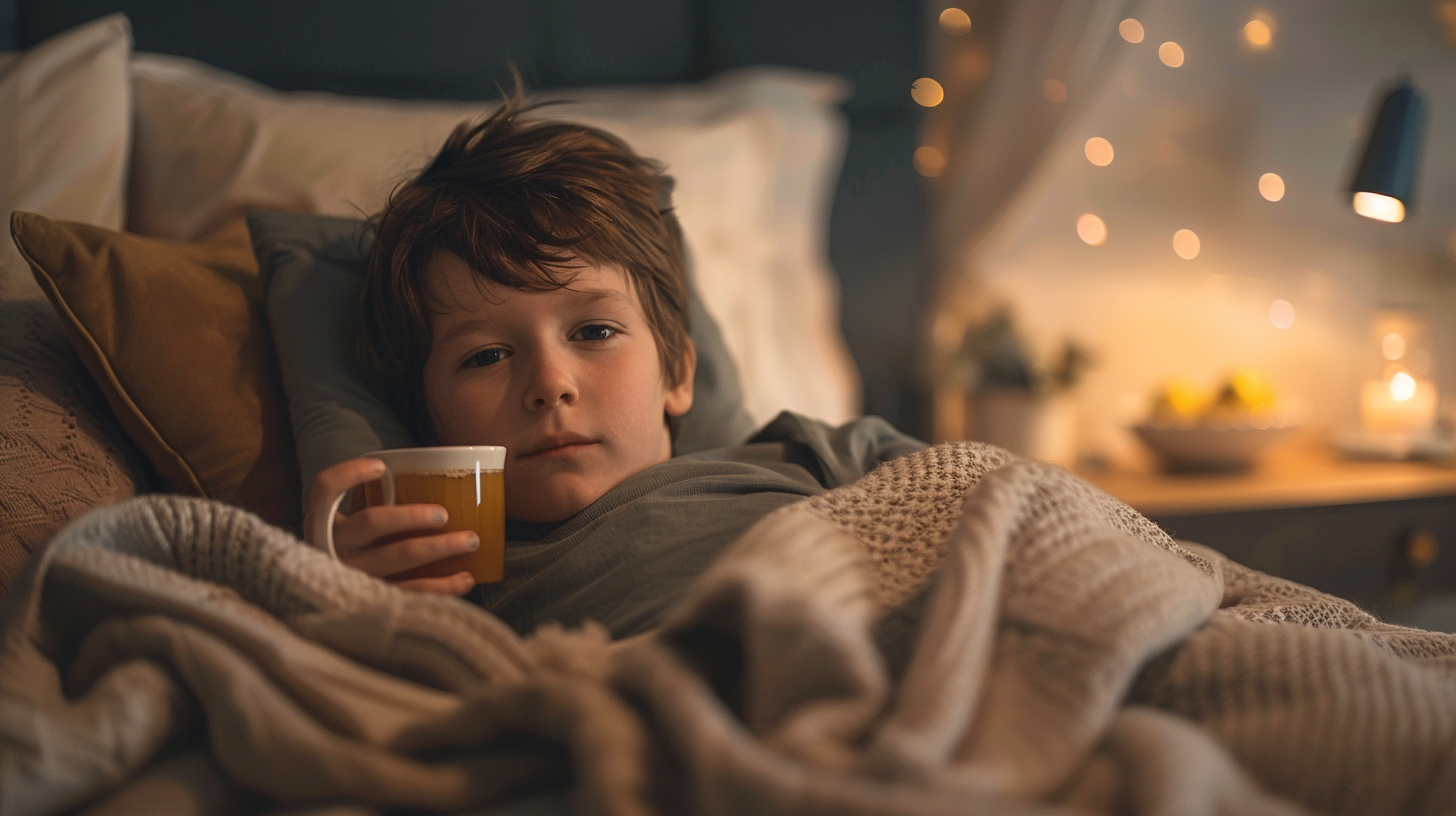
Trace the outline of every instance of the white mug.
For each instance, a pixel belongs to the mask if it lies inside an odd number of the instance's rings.
[[[472,530],[480,537],[480,547],[474,552],[445,559],[403,574],[399,578],[445,576],[466,569],[481,583],[501,580],[504,554],[504,500],[503,471],[506,449],[499,446],[453,446],[380,450],[364,454],[365,458],[377,458],[385,464],[385,472],[379,481],[366,486],[367,506],[392,505],[399,503],[429,503],[445,505],[450,517],[440,532]],[[315,519],[310,541],[337,559],[333,538],[333,521],[347,492],[333,497],[327,513]]]

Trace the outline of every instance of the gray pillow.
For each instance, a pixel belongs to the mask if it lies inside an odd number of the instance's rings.
[[[329,466],[375,449],[415,446],[418,442],[395,416],[387,401],[370,387],[354,353],[365,257],[372,239],[359,219],[261,211],[250,212],[247,221],[266,290],[266,310],[278,358],[296,441],[305,503],[315,475]],[[690,285],[691,338],[697,351],[693,409],[672,424],[674,453],[679,455],[741,444],[755,428],[745,408],[736,368],[717,326]]]

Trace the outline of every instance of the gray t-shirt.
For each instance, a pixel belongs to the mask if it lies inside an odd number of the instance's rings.
[[[837,428],[787,411],[740,446],[679,456],[638,473],[568,520],[553,524],[508,523],[504,581],[478,586],[469,597],[525,635],[550,620],[573,626],[591,618],[605,625],[616,638],[652,629],[671,605],[724,548],[761,517],[782,506],[852,482],[878,464],[925,447],[877,417],[864,417]]]

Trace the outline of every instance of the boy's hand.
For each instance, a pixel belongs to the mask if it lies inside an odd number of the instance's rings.
[[[447,522],[447,514],[444,507],[432,503],[370,507],[348,515],[337,513],[334,519],[334,547],[341,561],[376,577],[386,578],[444,558],[472,551],[480,546],[476,534],[469,531],[441,533],[435,532]],[[355,458],[320,471],[312,486],[304,529],[312,535],[317,517],[328,512],[335,498],[385,475],[384,463],[377,459]],[[444,577],[412,579],[398,582],[402,588],[456,595],[469,591],[476,583],[467,571]],[[310,545],[321,546],[321,542],[310,541]]]

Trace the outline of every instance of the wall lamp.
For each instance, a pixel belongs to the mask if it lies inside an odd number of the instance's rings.
[[[1362,158],[1350,188],[1353,195],[1353,208],[1359,215],[1388,222],[1402,222],[1413,203],[1415,178],[1419,160],[1424,114],[1424,100],[1407,75],[1385,94],[1366,142]]]

